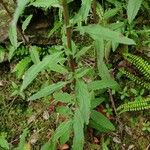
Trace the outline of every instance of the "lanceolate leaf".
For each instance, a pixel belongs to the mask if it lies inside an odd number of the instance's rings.
[[[93,109],[97,107],[99,105],[104,101],[105,101],[105,98],[104,97],[100,97],[98,98],[92,99],[91,102],[91,109]]]
[[[20,78],[21,78],[24,73],[28,67],[30,62],[31,62],[31,58],[30,57],[26,57],[20,61],[15,67],[13,70],[13,72],[16,72],[17,77]]]
[[[24,129],[24,130],[21,136],[20,137],[20,141],[18,147],[17,146],[16,150],[23,150],[25,145],[26,139],[26,137],[29,131],[28,129]]]
[[[116,89],[116,90],[119,89],[119,86],[117,82],[112,79],[113,80],[97,80],[92,82],[88,84],[89,89],[92,90],[96,90],[105,89],[109,88]]]
[[[78,61],[79,58],[81,58],[81,56],[85,54],[91,47],[92,46],[87,46],[89,47],[84,47],[78,52],[77,53],[75,56],[75,57]]]
[[[116,31],[111,30],[108,28],[106,28],[100,25],[90,25],[88,26],[84,26],[76,28],[82,33],[86,33],[90,35],[94,40],[99,40],[101,38],[105,40],[108,40],[124,44],[133,45],[136,43],[131,39],[128,38],[124,36],[120,33]]]
[[[72,120],[68,120],[70,121],[66,121],[62,123],[61,123],[55,131],[55,132],[52,137],[51,140],[44,145],[42,146],[41,150],[56,150],[56,145],[58,141],[58,139],[62,137],[66,132],[67,134],[69,129],[69,132],[71,127],[72,129]]]
[[[134,19],[138,12],[142,3],[142,0],[129,0],[128,3],[127,9],[128,21],[130,25],[131,23]]]
[[[79,109],[78,108],[75,112],[73,124],[74,132],[73,145],[72,149],[75,150],[83,150],[84,142],[84,121],[82,117],[82,114],[81,114]]]
[[[14,50],[13,51],[11,55],[12,56],[14,51],[17,49],[18,45],[17,36],[17,32],[16,25],[15,24],[11,24],[11,26],[9,28],[9,33],[8,31],[9,38]]]
[[[54,135],[52,137],[52,141],[56,141],[68,131],[72,125],[72,120],[68,120],[70,121],[66,121],[62,123],[61,123],[55,131]]]
[[[73,22],[76,23],[83,21],[86,21],[87,18],[90,10],[91,8],[92,0],[82,0],[81,8],[80,9],[77,15],[75,15]]]
[[[102,114],[94,110],[91,112],[91,117],[90,124],[93,128],[98,129],[96,130],[107,132],[105,131],[115,130],[115,129],[114,125],[110,122],[108,118],[107,118]]]
[[[111,17],[115,16],[118,12],[119,11],[122,9],[118,7],[117,8],[111,9],[105,12],[104,16],[103,16],[105,20],[107,20]]]
[[[63,66],[59,64],[58,64],[54,63],[56,64],[49,65],[49,69],[53,71],[57,72],[61,74],[65,74],[68,73],[68,70]]]
[[[9,144],[5,138],[4,136],[0,136],[0,147],[5,149],[8,150],[9,150]]]
[[[34,63],[35,64],[36,64],[40,63],[39,52],[38,51],[38,47],[34,46],[31,46],[30,49],[30,54],[31,58]]]
[[[40,91],[33,95],[28,99],[29,101],[32,100],[40,99],[41,98],[47,96],[51,94],[57,90],[61,89],[63,87],[65,87],[63,86],[67,83],[65,82],[59,82],[54,84],[44,87],[46,88],[41,89]]]
[[[12,23],[16,25],[18,20],[20,16],[23,12],[25,8],[29,1],[30,0],[18,0],[17,3],[17,7],[15,11]]]
[[[83,118],[86,124],[90,123],[89,122],[90,112],[91,102],[90,104],[91,99],[90,94],[88,90],[87,86],[83,81],[79,80],[77,80],[76,85],[76,92],[77,100],[79,103],[79,108]]]
[[[69,128],[68,126],[68,131],[67,129],[65,133],[61,135],[60,139],[60,143],[63,144],[65,144],[68,140],[69,142],[70,135],[73,129],[72,124]]]
[[[39,62],[40,63],[34,65],[29,68],[25,74],[22,86],[21,87],[21,91],[22,91],[36,78],[39,72],[43,71],[45,68],[47,66],[54,63],[57,59],[59,62],[59,57],[61,53],[59,52],[60,53],[55,53],[52,55],[50,55],[43,59],[43,61]]]
[[[33,16],[34,15],[29,15],[25,20],[22,25],[22,30],[25,31],[31,20]]]
[[[51,142],[53,141],[49,141],[47,142],[42,146],[40,150],[56,150],[57,141],[56,143],[56,141],[54,142],[55,141]]]
[[[0,63],[4,61],[5,55],[5,50],[1,45],[0,47]]]
[[[73,98],[74,97],[69,94],[64,92],[65,93],[59,93],[61,92],[57,93],[54,93],[53,98],[54,96],[55,101],[57,101],[65,103],[71,103]]]
[[[15,11],[13,19],[11,25],[9,29],[9,38],[13,47],[14,47],[14,50],[16,50],[18,46],[17,35],[17,28],[16,28],[18,20],[20,16],[23,12],[24,9],[29,1],[30,0],[18,0],[17,3],[17,7]]]
[[[99,74],[99,75],[102,79],[111,80],[112,79],[110,75],[109,71],[104,61],[104,54],[105,56],[104,51],[105,51],[104,46],[104,41],[101,37],[100,39],[95,41],[95,47],[97,55],[97,66]]]

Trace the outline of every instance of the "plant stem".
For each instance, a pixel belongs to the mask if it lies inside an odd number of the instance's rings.
[[[97,23],[97,19],[96,10],[97,4],[97,0],[93,0],[93,15],[94,23]]]
[[[12,15],[7,6],[4,2],[3,0],[0,0],[0,2],[6,11],[9,17],[12,19],[13,16]],[[25,43],[27,43],[27,39],[26,38],[22,32],[20,27],[17,25],[18,32],[20,33]]]
[[[67,1],[66,0],[62,0],[63,12],[64,17],[64,21],[66,28],[67,43],[67,47],[71,52],[72,48],[71,40],[72,34],[72,29],[69,22],[69,12],[67,4]],[[74,72],[75,72],[76,63],[75,60],[71,54],[69,57],[69,60],[70,58],[69,63],[70,67],[73,73]]]

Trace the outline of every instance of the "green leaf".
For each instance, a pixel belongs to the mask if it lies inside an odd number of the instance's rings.
[[[80,9],[77,15],[75,15],[74,19],[73,17],[73,22],[76,23],[83,21],[86,21],[89,14],[89,12],[91,8],[92,0],[82,0],[81,8]]]
[[[131,39],[128,38],[124,36],[120,33],[112,30],[108,28],[106,28],[100,25],[90,25],[86,26],[78,27],[77,30],[78,30],[82,33],[86,33],[90,35],[94,40],[98,40],[98,42],[100,38],[105,39],[103,40],[108,40],[124,44],[131,45],[135,45],[135,42]]]
[[[84,142],[84,121],[82,117],[82,115],[79,109],[78,108],[75,112],[73,123],[74,134],[73,143],[72,150],[83,150]]]
[[[30,131],[26,128],[25,130],[24,128],[22,135],[20,137],[20,141],[18,147],[17,146],[16,150],[24,150],[24,148],[26,140],[27,135],[29,132]]]
[[[114,125],[109,121],[109,119],[102,114],[94,110],[92,110],[91,115],[90,126],[102,132],[110,131],[114,131],[115,129]]]
[[[41,149],[42,150],[56,150],[56,145],[58,141],[59,138],[63,137],[66,133],[71,133],[67,131],[70,131],[70,128],[73,128],[71,127],[72,125],[72,120],[67,120],[69,121],[66,121],[60,124],[56,130],[55,131],[50,141],[43,145]],[[64,141],[67,139],[68,141],[67,137],[66,139],[61,140]]]
[[[15,11],[12,23],[14,25],[16,25],[20,16],[20,14],[21,16],[25,8],[29,1],[30,0],[18,0],[17,3],[17,9],[16,7]]]
[[[63,115],[68,116],[69,116],[73,114],[71,109],[67,106],[59,106],[56,108],[56,112]]]
[[[57,30],[58,32],[58,29],[62,26],[62,22],[58,21],[57,20],[54,24],[54,26],[50,31],[48,34],[48,37],[51,37]]]
[[[92,46],[87,46],[89,47],[84,47],[78,52],[77,53],[75,56],[75,57],[77,60],[81,58],[80,57],[86,53],[91,47]]]
[[[54,142],[55,141],[51,142],[53,141],[49,141],[45,143],[41,148],[41,150],[56,150],[56,146],[57,142],[56,141]]]
[[[9,45],[8,51],[9,49],[8,59],[11,60],[13,56],[16,49],[17,48],[13,48],[15,47],[11,45],[10,47]],[[10,37],[9,36],[9,38],[10,38]]]
[[[97,64],[99,75],[102,79],[111,80],[112,78],[110,75],[109,71],[104,61],[105,52],[104,54],[105,51],[104,46],[104,40],[102,39],[98,39],[100,40],[96,40],[95,43],[95,47],[97,55]]]
[[[10,41],[14,49],[14,51],[13,52],[19,47],[18,46],[17,33],[16,25],[12,24],[11,25],[9,28],[9,32],[8,33]],[[12,52],[12,56],[13,54]]]
[[[5,137],[1,135],[0,138],[0,147],[5,149],[9,150],[9,144],[5,138]]]
[[[22,91],[36,78],[39,72],[43,71],[45,68],[46,67],[51,64],[52,64],[57,61],[59,61],[59,57],[61,53],[62,52],[57,52],[59,53],[55,53],[46,57],[40,62],[39,63],[32,66],[28,69],[24,76],[24,78],[23,83],[21,87],[21,91]]]
[[[79,79],[80,78],[81,78],[85,75],[90,71],[93,69],[89,68],[83,67],[84,68],[79,68],[75,74],[75,78]]]
[[[123,22],[118,22],[114,23],[111,23],[106,26],[113,30],[117,30],[117,31],[121,29],[124,29],[125,25],[125,23]]]
[[[60,139],[60,143],[63,145],[64,144],[68,141],[69,141],[70,135],[72,131],[72,125],[71,125],[66,132],[62,135],[61,135]]]
[[[62,123],[61,123],[55,131],[53,136],[52,137],[52,141],[56,141],[68,131],[72,125],[72,120],[68,120],[70,121],[66,121]]]
[[[56,102],[57,101],[65,103],[71,103],[73,98],[70,94],[64,92],[62,93],[58,92],[60,93],[54,93],[53,96]]]
[[[47,96],[51,94],[57,90],[58,90],[65,86],[66,82],[60,82],[53,84],[45,87],[33,95],[28,99],[29,101],[39,99],[43,97]]]
[[[20,61],[15,67],[12,72],[16,72],[17,78],[21,78],[24,73],[28,67],[30,62],[31,62],[31,58],[30,57],[26,57]]]
[[[117,90],[119,89],[119,86],[117,82],[112,79],[113,80],[106,80],[102,79],[104,80],[99,80],[93,81],[88,84],[88,88],[91,90],[98,90],[110,88]]]
[[[22,27],[23,33],[27,28],[27,27],[29,24],[33,16],[34,15],[29,15],[25,20],[22,25]]]
[[[30,0],[18,0],[17,3],[17,9],[16,7],[15,11],[11,25],[9,29],[9,33],[7,34],[9,34],[9,38],[13,47],[14,47],[14,52],[18,47],[19,45],[17,39],[17,23],[20,16],[23,12],[26,6],[29,1]],[[13,54],[12,52],[12,54],[11,57]]]
[[[67,74],[68,72],[68,70],[63,66],[59,64],[53,63],[55,64],[50,64],[49,67],[50,70],[57,72],[61,74]]]
[[[90,115],[91,103],[91,96],[88,90],[87,86],[83,81],[79,80],[77,80],[76,85],[76,92],[77,100],[79,104],[79,108],[81,112],[83,118],[86,124],[90,123],[89,122]]]
[[[128,21],[130,25],[136,16],[141,6],[142,2],[142,0],[129,0],[128,2],[127,9]]]
[[[120,8],[114,8],[112,9],[111,9],[105,12],[103,17],[104,17],[105,20],[107,20],[112,17],[116,15],[116,13],[117,15],[120,10]]]
[[[30,56],[32,60],[34,63],[35,64],[36,64],[40,63],[39,52],[38,51],[38,47],[36,46],[31,46],[30,49]]]
[[[33,2],[29,5],[32,5],[36,7],[48,8],[52,6],[55,7],[60,7],[59,2],[58,0],[43,0],[45,1],[41,0],[37,0]]]
[[[5,50],[1,45],[0,47],[0,63],[4,61],[5,55]]]
[[[98,106],[99,105],[104,101],[105,101],[105,98],[103,97],[99,97],[101,98],[96,98],[91,100],[91,110]]]

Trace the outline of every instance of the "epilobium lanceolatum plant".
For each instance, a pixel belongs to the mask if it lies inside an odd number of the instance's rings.
[[[81,8],[79,10],[75,15],[71,13],[67,6],[72,4],[72,0],[45,0],[47,1],[39,0],[18,0],[16,9],[9,32],[9,35],[12,46],[9,55],[10,60],[20,44],[17,39],[17,32],[16,28],[19,17],[23,14],[26,7],[35,6],[33,7],[41,8],[47,12],[51,9],[57,9],[59,13],[57,15],[56,25],[49,34],[50,37],[58,28],[61,32],[61,45],[53,45],[48,48],[50,54],[42,58],[39,56],[39,48],[36,46],[29,46],[29,55],[19,63],[14,71],[18,73],[18,78],[23,77],[23,82],[20,89],[20,93],[23,93],[32,84],[33,84],[38,75],[42,76],[46,74],[48,78],[47,84],[43,83],[42,88],[30,96],[24,99],[33,103],[36,101],[42,101],[43,97],[51,98],[56,104],[61,103],[61,107],[56,105],[58,113],[64,115],[65,119],[58,126],[48,142],[40,149],[45,150],[57,150],[57,144],[64,144],[71,139],[73,139],[72,144],[72,150],[83,150],[84,146],[84,141],[86,126],[88,126],[101,132],[106,132],[115,130],[114,126],[105,115],[97,111],[94,109],[105,100],[103,93],[110,89],[118,90],[119,87],[110,74],[110,72],[105,62],[105,57],[106,43],[110,45],[114,50],[119,44],[133,45],[136,43],[132,40],[122,35],[121,30],[122,26],[118,23],[114,22],[112,26],[106,28],[105,23],[100,24],[102,18],[106,20],[111,17],[110,13],[104,14],[100,12],[104,11],[98,2],[94,0],[94,6],[92,0],[82,0]],[[83,37],[87,37],[90,41],[89,45],[84,46],[83,44],[79,47],[77,43],[73,39],[74,33],[75,33]],[[91,53],[91,52],[95,54],[95,65],[88,65],[81,59],[87,57],[86,53]],[[24,32],[32,19],[32,14],[27,17],[22,26]],[[96,24],[87,24],[91,12],[93,13],[94,19]],[[119,10],[116,8],[115,16]]]

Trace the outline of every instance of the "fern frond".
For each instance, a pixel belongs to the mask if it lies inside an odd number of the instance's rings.
[[[149,81],[150,79],[150,64],[146,61],[140,57],[132,54],[126,53],[125,52],[124,57],[126,60],[127,60],[139,70]]]
[[[129,72],[123,69],[120,69],[120,71],[133,81],[138,84],[147,89],[150,90],[150,83],[145,81],[138,77],[133,74],[132,74]]]
[[[120,114],[127,111],[136,111],[145,110],[150,108],[150,98],[146,98],[144,99],[138,100],[131,102],[130,102],[123,104],[117,108],[117,111],[119,111],[119,115]]]

